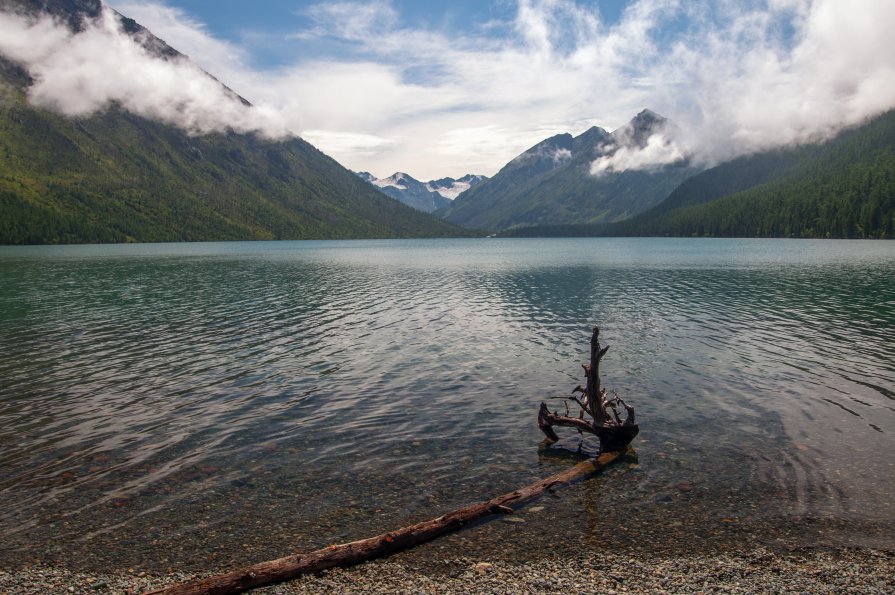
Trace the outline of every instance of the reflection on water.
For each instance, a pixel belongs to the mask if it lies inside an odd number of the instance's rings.
[[[535,410],[542,398],[564,394],[578,383],[592,322],[601,324],[610,352],[604,363],[604,383],[637,407],[642,435],[634,442],[639,456],[513,524],[497,523],[431,548],[491,548],[522,557],[538,554],[523,536],[561,535],[569,548],[615,546],[696,534],[708,544],[774,538],[892,545],[895,403],[895,244],[870,242],[590,239],[243,243],[0,249],[0,558],[7,564],[41,560],[90,565],[197,566],[247,561],[367,535],[438,514],[561,469],[570,461],[541,450]],[[624,528],[606,533],[606,509],[626,518]]]

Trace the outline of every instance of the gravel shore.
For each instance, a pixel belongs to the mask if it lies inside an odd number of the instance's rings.
[[[895,553],[868,549],[815,550],[808,549],[782,554],[760,549],[747,554],[733,555],[663,557],[598,554],[588,560],[544,560],[520,564],[463,558],[440,560],[423,571],[397,562],[384,561],[370,562],[348,569],[336,569],[255,591],[261,594],[350,593],[712,593],[895,593]],[[107,575],[75,573],[57,568],[29,568],[13,571],[0,571],[0,594],[84,593],[139,593],[192,578],[185,574],[153,575],[142,573]]]

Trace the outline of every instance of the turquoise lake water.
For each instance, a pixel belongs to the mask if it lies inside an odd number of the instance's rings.
[[[0,248],[0,567],[41,561],[95,568],[199,568],[249,562],[372,535],[500,494],[575,463],[575,457],[544,448],[535,415],[542,399],[567,395],[580,381],[592,324],[601,325],[603,344],[612,346],[601,367],[604,385],[635,406],[641,431],[629,461],[523,509],[511,520],[489,523],[422,548],[418,557],[447,552],[519,559],[606,547],[662,550],[818,544],[895,547],[895,242],[686,239],[467,239],[418,241],[275,242]]]

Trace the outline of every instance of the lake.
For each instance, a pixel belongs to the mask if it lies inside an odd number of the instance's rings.
[[[468,239],[440,240],[266,242],[0,248],[0,568],[39,562],[82,568],[198,569],[247,563],[373,535],[514,489],[576,463],[575,454],[545,447],[535,419],[541,400],[568,395],[583,377],[591,325],[600,324],[602,344],[612,346],[600,367],[604,385],[635,406],[641,431],[626,462],[520,509],[517,514],[454,534],[403,555],[418,564],[437,556],[486,556],[517,560],[587,551],[782,548],[815,544],[895,547],[895,242],[702,239]],[[574,443],[578,433],[560,428]]]

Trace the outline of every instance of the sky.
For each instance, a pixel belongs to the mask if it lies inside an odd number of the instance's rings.
[[[104,18],[76,37],[51,22],[28,22],[15,15],[0,14],[0,53],[27,66],[36,82],[28,92],[31,102],[78,118],[116,103],[136,113],[178,125],[193,134],[228,129],[279,138],[300,135],[350,169],[384,177],[401,170],[423,181],[469,173],[492,175],[515,156],[545,138],[560,133],[579,134],[594,124],[613,131],[647,107],[673,120],[677,126],[633,155],[619,152],[618,162],[595,164],[592,173],[650,167],[685,155],[708,164],[763,149],[821,140],[895,106],[895,3],[890,0],[485,0],[438,1],[385,0],[317,2],[271,0],[254,3],[232,0],[106,0],[107,5],[134,19],[190,58],[191,63],[159,62],[119,32],[113,18]],[[210,83],[196,64],[254,104],[249,109]]]

